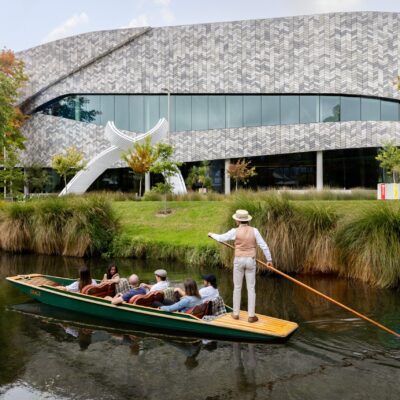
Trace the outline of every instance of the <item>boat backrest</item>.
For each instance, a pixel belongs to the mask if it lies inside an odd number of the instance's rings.
[[[115,283],[110,283],[106,282],[98,285],[88,285],[83,288],[81,292],[83,294],[85,294],[97,297],[102,297],[109,296],[113,297],[115,294]]]
[[[162,302],[164,298],[164,295],[162,291],[153,291],[155,292],[150,292],[145,295],[136,295],[132,297],[129,301],[130,304],[132,304],[150,307],[152,306],[153,302],[158,301],[158,302]]]
[[[211,302],[209,301],[207,301],[188,310],[185,312],[188,314],[194,315],[196,317],[201,319],[202,318],[207,315],[210,315],[211,313]]]

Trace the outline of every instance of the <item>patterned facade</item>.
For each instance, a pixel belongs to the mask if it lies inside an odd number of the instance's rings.
[[[400,13],[358,12],[353,13],[340,13],[270,19],[156,28],[137,28],[89,33],[45,44],[18,54],[26,63],[27,72],[31,80],[21,99],[27,111],[31,111],[46,102],[63,95],[77,93],[115,93],[146,94],[165,93],[166,88],[172,93],[213,94],[233,94],[278,93],[349,94],[380,97],[390,99],[400,99],[400,94],[392,84],[400,69]],[[376,147],[390,140],[400,145],[399,122],[367,121],[344,122],[269,126],[244,128],[178,132],[170,135],[170,141],[176,148],[176,157],[181,161],[193,161],[349,148]],[[103,149],[102,127],[38,114],[34,114],[24,129],[29,140],[26,157],[39,157],[48,162],[52,154],[62,151],[68,145],[73,144],[83,149],[89,158]]]

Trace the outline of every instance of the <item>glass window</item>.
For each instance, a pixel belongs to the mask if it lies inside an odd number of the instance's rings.
[[[335,122],[340,121],[340,96],[320,96],[320,122]]]
[[[208,96],[209,104],[209,129],[225,128],[225,96],[216,95],[212,96]]]
[[[86,95],[82,97],[84,98],[81,112],[80,113],[80,120],[84,122],[99,124],[100,122],[99,110],[100,110],[100,95]]]
[[[115,96],[115,124],[117,128],[125,130],[129,130],[129,96],[123,95],[119,95]]]
[[[226,128],[235,128],[243,126],[243,96],[226,96]]]
[[[384,121],[398,121],[399,119],[399,105],[397,102],[381,100],[381,120]]]
[[[356,121],[361,119],[361,102],[359,97],[347,97],[343,96],[342,98],[341,96],[341,102],[340,117],[341,121]]]
[[[281,106],[281,124],[299,124],[299,96],[294,96],[288,95],[286,96],[280,96]]]
[[[191,95],[182,95],[180,96],[176,96],[175,107],[176,123],[175,121],[176,127],[176,131],[187,131],[191,130]]]
[[[145,132],[144,125],[144,99],[142,95],[133,95],[129,97],[129,111],[130,127],[130,131],[137,132]]]
[[[300,123],[313,123],[319,121],[319,96],[300,96]]]
[[[200,96],[192,96],[192,130],[208,130],[208,96]]]
[[[261,126],[261,120],[262,122],[261,113],[261,96],[243,96],[243,126]]]
[[[279,96],[262,96],[262,126],[271,125],[276,125],[280,124],[280,100]]]
[[[361,98],[361,120],[366,121],[376,121],[380,120],[380,101],[377,99],[375,99]]]
[[[147,132],[156,125],[160,118],[160,105],[159,96],[157,95],[148,95],[144,97],[145,119],[145,132]]]
[[[112,95],[104,95],[100,97],[100,123],[105,126],[108,121],[113,121],[115,120],[114,107],[114,96]]]

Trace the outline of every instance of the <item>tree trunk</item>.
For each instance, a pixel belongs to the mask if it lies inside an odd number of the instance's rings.
[[[67,179],[66,175],[64,175],[64,180],[65,188],[65,192],[67,195]]]
[[[393,183],[396,183],[396,172],[394,171],[392,171],[393,181]]]
[[[166,216],[167,213],[167,193],[165,193],[164,196],[164,212]]]
[[[139,185],[139,196],[141,199],[142,195],[142,175],[140,176]]]
[[[235,191],[239,190],[238,189],[238,179],[235,179]]]

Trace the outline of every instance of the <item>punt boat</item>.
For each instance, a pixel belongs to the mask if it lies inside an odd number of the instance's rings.
[[[252,323],[248,323],[247,312],[241,310],[239,320],[233,320],[229,314],[231,308],[226,306],[227,313],[211,321],[200,319],[190,314],[175,312],[168,312],[148,307],[125,303],[117,306],[113,305],[108,300],[90,295],[70,292],[57,288],[54,284],[67,286],[76,280],[72,279],[39,274],[8,276],[7,281],[24,293],[38,301],[53,306],[93,316],[102,320],[111,320],[130,324],[142,328],[146,327],[160,331],[169,332],[178,335],[185,335],[206,338],[214,338],[222,340],[230,340],[264,342],[284,342],[293,334],[298,327],[297,323],[258,314],[259,321]]]

